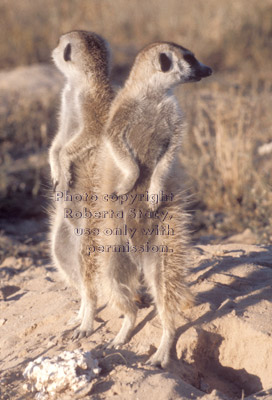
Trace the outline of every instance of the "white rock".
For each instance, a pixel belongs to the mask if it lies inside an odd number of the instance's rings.
[[[71,390],[75,392],[82,388],[95,377],[99,374],[101,370],[98,366],[98,361],[91,356],[91,352],[84,352],[80,350],[76,350],[72,352],[66,351],[51,359],[47,357],[39,357],[34,361],[29,363],[23,374],[24,378],[30,382],[24,387],[28,390],[34,392],[34,391],[38,392],[35,397],[38,400],[44,400],[54,398],[60,391],[67,390]],[[78,371],[79,367],[81,370],[79,375]]]

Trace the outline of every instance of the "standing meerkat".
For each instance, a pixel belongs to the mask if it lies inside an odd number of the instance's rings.
[[[61,189],[70,187],[72,181],[72,163],[83,158],[91,149],[93,154],[98,144],[102,127],[107,117],[108,107],[112,99],[112,90],[109,81],[110,59],[109,45],[103,38],[93,32],[79,31],[72,31],[61,36],[58,45],[52,52],[52,57],[57,68],[64,74],[66,81],[62,94],[59,128],[50,148],[49,153],[49,159],[54,189],[60,184]]]
[[[163,333],[160,344],[154,355],[150,358],[149,363],[164,367],[168,362],[175,331],[174,316],[188,304],[193,302],[193,297],[185,284],[186,268],[188,261],[188,249],[187,216],[183,205],[181,169],[178,161],[183,132],[183,119],[181,111],[172,89],[179,84],[198,81],[212,74],[212,69],[198,62],[192,52],[174,43],[158,42],[145,47],[138,55],[123,89],[119,92],[112,104],[108,121],[105,128],[106,132],[100,157],[101,185],[101,195],[106,194],[106,201],[103,206],[111,217],[101,219],[101,230],[103,234],[99,236],[99,247],[88,246],[88,240],[84,238],[83,257],[87,266],[89,255],[96,254],[99,263],[105,290],[111,294],[110,303],[115,305],[124,315],[123,325],[111,345],[120,346],[128,340],[135,323],[137,308],[134,301],[140,274],[143,273],[147,285],[153,297],[162,323]]]
[[[80,246],[80,238],[74,234],[74,227],[71,220],[64,218],[65,196],[69,199],[74,192],[85,190],[89,191],[93,189],[96,151],[101,140],[102,129],[108,116],[109,107],[113,97],[113,92],[109,81],[110,63],[110,54],[108,42],[95,33],[83,31],[72,31],[61,36],[57,47],[53,50],[52,55],[54,61],[59,70],[64,74],[66,81],[62,94],[58,131],[49,150],[49,159],[53,184],[55,192],[54,208],[51,218],[51,251],[53,262],[62,273],[67,281],[78,289],[82,299],[79,317],[81,321],[80,332],[82,336],[92,329],[89,324],[92,319],[88,293],[84,290],[82,272],[80,266],[79,250]],[[68,206],[75,210],[78,204],[74,201],[70,201]],[[76,332],[75,337],[80,333]]]

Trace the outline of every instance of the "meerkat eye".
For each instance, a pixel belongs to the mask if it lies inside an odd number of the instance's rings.
[[[159,60],[162,72],[166,72],[169,71],[170,67],[171,67],[172,63],[171,59],[164,53],[160,53],[159,58]]]
[[[71,61],[71,45],[72,44],[68,43],[65,48],[64,51],[64,52],[63,56],[65,61],[68,62],[66,61]]]

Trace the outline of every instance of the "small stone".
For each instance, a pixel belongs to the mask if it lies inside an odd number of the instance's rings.
[[[53,397],[57,394],[65,390],[70,390],[79,395],[76,398],[84,397],[91,389],[92,385],[91,381],[98,376],[101,370],[98,366],[98,361],[92,357],[91,352],[84,352],[78,349],[74,351],[64,351],[57,356],[50,359],[49,357],[39,357],[34,361],[29,363],[23,374],[24,378],[28,381],[28,391],[37,391],[36,398],[42,398],[38,396],[44,395]]]

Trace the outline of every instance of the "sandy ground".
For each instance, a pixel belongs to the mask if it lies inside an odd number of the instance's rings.
[[[196,245],[193,249],[194,263],[189,276],[190,285],[199,302],[179,320],[175,345],[172,352],[172,358],[168,368],[164,370],[146,365],[145,362],[159,344],[161,333],[160,323],[152,304],[139,309],[137,324],[130,342],[118,350],[109,350],[104,347],[116,335],[123,318],[108,306],[100,304],[95,323],[95,331],[91,337],[72,342],[72,333],[75,326],[68,324],[79,308],[79,299],[75,290],[66,287],[48,259],[46,234],[44,226],[34,221],[15,226],[5,222],[5,231],[0,238],[0,245],[5,251],[0,270],[1,283],[0,300],[0,352],[1,356],[0,399],[34,399],[35,393],[24,392],[23,386],[25,382],[22,373],[29,362],[42,355],[52,357],[65,350],[81,349],[85,351],[91,350],[102,370],[98,378],[92,381],[89,391],[83,398],[96,399],[154,399],[158,400],[181,399],[241,399],[243,391],[246,399],[272,399],[272,393],[272,343],[271,330],[272,308],[271,300],[272,268],[272,247],[258,246],[250,244],[229,243],[218,245]],[[79,397],[64,392],[58,399],[75,399]]]

